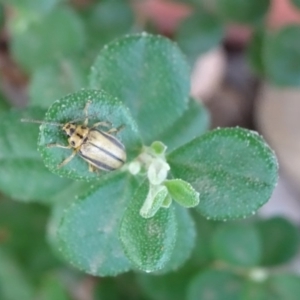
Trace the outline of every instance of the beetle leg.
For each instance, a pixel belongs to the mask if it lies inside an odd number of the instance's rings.
[[[65,146],[66,145],[62,145],[55,143],[51,144],[47,144],[46,146],[49,148],[55,147],[67,149],[71,149],[73,147],[71,145]]]
[[[60,168],[69,163],[75,156],[77,152],[75,149],[72,154],[60,163],[57,167],[58,168]]]
[[[90,100],[88,100],[85,106],[84,111],[85,116],[84,125],[87,126],[88,124],[88,109],[89,105],[93,102]]]
[[[98,169],[94,166],[92,164],[88,164],[89,166],[89,171],[94,173],[98,173]]]
[[[94,124],[91,128],[95,128],[99,126],[107,127],[111,127],[113,125],[109,122],[98,122]]]
[[[116,128],[112,128],[106,132],[109,134],[113,134],[111,133],[115,134],[124,129],[125,127],[125,125],[121,125]]]

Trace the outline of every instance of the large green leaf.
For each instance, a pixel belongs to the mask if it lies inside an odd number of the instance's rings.
[[[177,118],[182,115],[187,106],[189,90],[189,68],[182,54],[176,45],[166,38],[143,33],[144,34],[131,35],[121,38],[105,46],[97,58],[92,68],[90,79],[90,86],[93,88],[100,88],[105,90],[125,103],[129,108],[133,116],[137,122],[143,138],[146,143],[151,143],[157,136],[174,123]]]
[[[201,135],[207,131],[209,127],[210,123],[210,116],[208,111],[203,104],[193,99],[190,99],[188,108],[187,109],[180,118],[175,121],[172,125],[159,135],[155,138],[160,141],[161,141],[168,147],[167,150],[169,152],[181,146],[190,141],[196,137]]]
[[[217,129],[207,133],[193,140],[189,143],[177,149],[168,155],[167,159],[171,167],[171,172],[175,178],[180,178],[192,184],[195,189],[200,193],[200,203],[197,209],[205,216],[209,218],[222,220],[246,217],[252,214],[261,206],[268,201],[271,195],[277,181],[277,171],[278,167],[276,158],[273,152],[259,135],[255,132],[239,128],[228,128],[226,129]]]
[[[131,261],[140,269],[147,272],[152,272],[163,268],[170,259],[174,248],[177,234],[177,223],[173,207],[167,209],[161,208],[152,218],[142,218],[139,212],[147,196],[148,190],[148,183],[144,182],[139,188],[128,205],[123,217],[120,230],[120,237],[126,254]]]
[[[45,121],[50,122],[57,122],[63,124],[76,120],[82,124],[85,118],[84,109],[87,103],[90,99],[91,103],[88,108],[89,126],[92,126],[94,123],[103,121],[110,122],[113,127],[124,126],[124,129],[117,134],[117,138],[125,145],[128,161],[136,156],[139,152],[141,147],[141,143],[136,124],[131,117],[127,108],[120,102],[116,99],[102,91],[98,90],[82,90],[76,93],[67,95],[54,103],[49,109],[45,117]],[[109,173],[104,171],[98,172],[89,172],[87,162],[77,155],[65,166],[58,168],[58,165],[72,153],[72,149],[65,149],[54,147],[49,148],[47,145],[53,143],[68,146],[67,136],[63,132],[61,126],[54,126],[50,124],[42,124],[39,137],[39,149],[46,166],[53,172],[59,175],[75,179],[85,180],[98,178]],[[108,127],[101,130],[107,131]]]
[[[37,124],[27,124],[21,123],[21,118],[28,118],[39,119],[44,115],[44,111],[40,109],[29,109],[22,111],[12,111],[1,114],[0,143],[0,190],[4,193],[18,200],[29,201],[52,202],[51,198],[67,186],[71,181],[62,179],[48,171],[44,165],[40,156],[37,150],[38,128]]]
[[[105,276],[114,276],[117,274],[128,271],[132,266],[124,254],[118,236],[119,228],[127,203],[131,199],[136,188],[136,183],[125,173],[118,172],[116,173],[111,173],[109,178],[94,186],[85,194],[78,197],[79,198],[65,209],[59,226],[55,238],[58,240],[55,242],[65,259],[78,268],[92,275]]]
[[[191,255],[193,249],[195,245],[196,233],[194,222],[189,213],[188,210],[176,204],[175,209],[177,224],[177,236],[173,252],[170,259],[159,273],[160,274],[169,272],[174,271],[181,267],[187,260]]]

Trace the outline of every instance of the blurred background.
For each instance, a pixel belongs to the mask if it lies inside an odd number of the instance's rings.
[[[86,86],[88,70],[102,46],[123,34],[145,31],[163,35],[175,41],[183,51],[191,67],[191,95],[205,106],[210,114],[211,128],[220,127],[239,126],[258,131],[275,151],[279,160],[280,176],[278,184],[271,199],[259,212],[260,219],[269,219],[278,215],[288,228],[278,232],[284,237],[292,236],[287,242],[280,236],[274,246],[284,243],[288,247],[281,252],[292,252],[285,258],[280,259],[273,265],[281,265],[294,274],[300,274],[299,236],[300,210],[300,0],[102,0],[0,0],[0,113],[14,107],[38,106],[45,109],[58,98]],[[158,286],[142,277],[136,282],[131,274],[115,279],[97,279],[66,266],[49,247],[45,237],[49,208],[38,204],[25,204],[12,194],[2,191],[0,203],[0,249],[6,249],[0,256],[0,300],[31,299],[70,299],[81,300],[104,299],[178,299],[173,294],[152,294],[151,288],[160,290]],[[275,298],[280,299],[300,299],[296,294],[293,298]],[[202,220],[202,226],[210,226]],[[258,299],[253,296],[244,299]]]

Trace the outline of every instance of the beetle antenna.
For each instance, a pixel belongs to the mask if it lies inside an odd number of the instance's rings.
[[[36,124],[47,124],[57,126],[63,126],[64,124],[53,122],[46,122],[41,120],[27,119],[21,119],[21,122],[38,123]]]

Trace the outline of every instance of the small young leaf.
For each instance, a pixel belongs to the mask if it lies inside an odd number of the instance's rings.
[[[16,261],[7,252],[0,248],[0,266],[1,264],[0,273],[0,298],[4,300],[30,300],[34,299],[33,294],[33,288],[28,281],[24,273],[21,269]]]
[[[187,56],[191,62],[194,62],[198,56],[208,51],[213,48],[218,46],[221,42],[224,35],[224,27],[221,21],[217,17],[210,14],[206,13],[202,10],[198,10],[186,19],[180,24],[178,32],[176,38],[181,49]]]
[[[35,124],[27,124],[21,123],[21,118],[29,118],[40,119],[44,114],[44,110],[31,108],[23,111],[12,111],[1,113],[0,142],[0,190],[7,195],[17,200],[26,201],[52,202],[51,198],[67,186],[71,182],[66,179],[62,179],[48,171],[43,162],[37,150],[38,126]]]
[[[169,40],[163,37],[142,33],[143,34],[130,35],[119,39],[105,46],[94,63],[90,77],[90,86],[97,89],[101,88],[122,101],[128,106],[139,127],[145,144],[153,142],[157,135],[173,124],[177,118],[181,116],[187,105],[189,90],[189,68],[182,54],[176,45]]]
[[[139,211],[143,203],[147,196],[148,190],[148,183],[144,182],[139,188],[128,205],[122,220],[120,231],[120,237],[127,257],[140,269],[147,272],[152,272],[163,268],[172,255],[177,235],[177,227],[175,214],[173,208],[165,209],[160,209],[153,218],[145,219],[140,216]]]
[[[29,24],[20,26],[21,22],[17,22],[13,19],[10,27],[11,35],[11,47],[12,53],[17,62],[24,68],[30,72],[43,65],[62,60],[66,58],[71,54],[79,53],[84,47],[85,38],[83,25],[75,12],[69,7],[60,7],[47,14],[42,18],[37,18]],[[15,25],[14,23],[19,24],[19,26]]]
[[[273,152],[261,137],[256,133],[245,129],[237,128],[225,128],[211,131],[194,140],[169,154],[167,160],[170,165],[173,176],[189,182],[201,195],[201,200],[197,209],[206,217],[220,220],[240,218],[253,214],[258,208],[268,201],[277,181],[277,171],[278,167],[276,158]]]
[[[209,127],[210,119],[209,113],[203,104],[192,99],[190,99],[188,108],[179,119],[178,119],[168,128],[161,134],[157,138],[157,140],[162,141],[167,147],[167,151],[170,152],[175,149],[181,146],[195,138],[201,135],[207,131]]]
[[[85,71],[77,56],[77,59],[73,58],[68,58],[58,62],[45,65],[35,69],[32,75],[29,86],[29,97],[30,105],[48,108],[56,100],[69,93],[77,91],[86,86],[86,69]]]
[[[170,180],[165,180],[164,184],[167,188],[172,198],[181,205],[185,207],[193,207],[199,204],[199,193],[196,191],[194,189],[189,183],[180,179],[174,179]]]
[[[262,254],[262,247],[260,237],[258,232],[254,226],[250,224],[243,224],[245,223],[240,223],[225,224],[219,227],[216,231],[213,236],[212,243],[213,250],[216,259],[222,260],[229,264],[236,266],[248,267],[258,265],[260,262]]]
[[[165,186],[157,185],[150,185],[148,194],[140,211],[140,215],[144,218],[149,218],[153,217],[160,208],[162,205],[168,194],[168,190]]]
[[[114,128],[124,125],[124,129],[117,134],[117,137],[125,146],[128,161],[137,155],[141,147],[141,143],[136,125],[129,113],[128,109],[125,108],[121,102],[102,91],[90,90],[82,90],[76,93],[68,95],[57,101],[50,107],[45,117],[45,122],[55,122],[63,124],[76,120],[81,120],[77,122],[82,124],[85,118],[84,109],[88,99],[92,102],[88,108],[89,126],[97,122],[102,121],[110,122]],[[86,180],[106,175],[108,172],[102,171],[98,174],[94,172],[89,172],[88,167],[88,163],[77,154],[69,163],[58,169],[57,166],[65,159],[71,155],[72,149],[65,149],[54,147],[49,148],[47,145],[53,143],[57,143],[61,145],[68,145],[67,137],[64,134],[61,127],[48,124],[43,124],[40,129],[39,142],[39,149],[46,166],[53,172],[59,175],[75,179]],[[103,132],[109,129],[103,127]]]
[[[240,300],[242,295],[242,291],[243,279],[228,271],[222,271],[210,269],[202,271],[192,279],[188,288],[186,300],[191,300],[208,299],[221,300]]]
[[[300,37],[300,25],[290,25],[283,28],[275,33],[267,35],[264,42],[263,53],[263,61],[265,68],[266,75],[271,82],[277,85],[284,86],[300,86],[300,49],[299,45]]]
[[[296,226],[286,219],[281,217],[273,217],[273,218],[266,220],[261,221],[257,223],[257,228],[260,234],[262,243],[263,252],[262,265],[276,265],[281,264],[287,262],[295,256],[299,248],[299,244],[300,240],[299,232]]]
[[[136,183],[125,173],[117,173],[110,174],[110,177],[91,188],[87,194],[80,196],[78,200],[73,203],[66,209],[56,235],[57,241],[54,243],[59,246],[62,254],[71,264],[84,271],[95,276],[114,276],[120,273],[128,271],[132,266],[124,254],[118,236],[119,226],[127,204],[133,195],[136,188]]]
[[[172,203],[172,197],[168,194],[164,200],[161,206],[165,208],[171,207],[170,206]]]
[[[264,17],[268,10],[270,6],[270,0],[250,0],[252,1],[246,0],[217,0],[217,8],[222,16],[231,21],[242,23],[256,23],[260,21]]]

